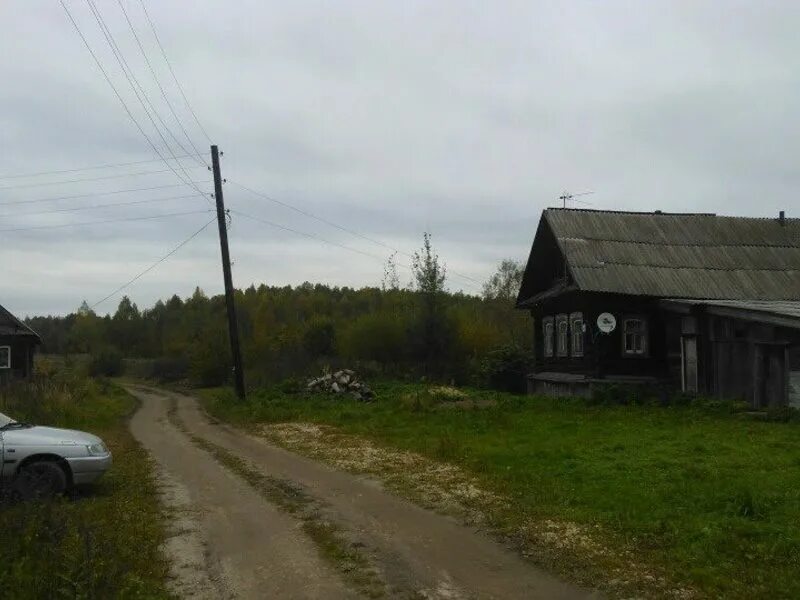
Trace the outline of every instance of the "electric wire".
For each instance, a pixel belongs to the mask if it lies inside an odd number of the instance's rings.
[[[326,224],[347,233],[371,242],[393,251],[407,256],[413,258],[413,256],[400,252],[391,246],[382,242],[328,220],[288,203],[262,193],[255,190],[228,178],[227,182],[236,186],[252,194],[294,211],[305,216]]]
[[[110,48],[133,92],[168,152],[175,158],[175,154],[151,114],[151,110],[167,133],[176,143],[184,153],[189,153],[172,132],[149,99],[115,40],[94,0],[85,0],[92,12]],[[178,162],[179,166],[188,180],[190,178],[182,164]]]
[[[197,214],[204,214],[214,212],[209,209],[204,210],[200,210],[144,216],[104,220],[88,222],[69,223],[63,224],[8,228],[0,229],[2,233],[38,230],[77,227],[91,225],[106,224],[133,221],[141,221]]]
[[[118,2],[152,74],[173,115],[195,151],[197,155],[190,154],[168,127],[144,91],[124,57],[93,0],[86,0],[123,73],[156,132],[173,159],[185,174],[188,181],[184,180],[161,153],[138,122],[115,86],[63,1],[59,0],[68,17],[120,102],[141,133],[159,157],[179,179],[187,185],[191,185],[210,204],[210,200],[191,179],[154,120],[147,107],[147,103],[166,131],[183,151],[185,155],[193,158],[200,155],[177,115],[160,83],[122,3]],[[247,191],[350,234],[361,238],[413,259],[415,256],[397,249],[380,241],[256,191],[237,183],[241,187]],[[189,110],[198,126],[210,143],[210,138],[195,113],[174,71],[143,1],[139,0],[161,53],[178,88]],[[238,211],[230,211],[242,216],[282,230],[313,239],[360,254],[383,261],[381,257],[310,234],[296,230]],[[206,211],[192,212],[105,221],[24,228],[0,229],[0,231],[14,231],[97,224],[111,222],[193,214]],[[478,280],[451,270],[452,274],[478,284]],[[401,263],[400,266],[411,268]],[[141,92],[142,97],[137,90],[137,86]]]
[[[116,0],[126,20],[140,51],[151,74],[160,92],[172,115],[192,148],[195,152],[194,158],[198,161],[197,157],[202,155],[189,135],[181,120],[178,116],[167,94],[158,78],[141,41],[131,20],[123,4],[122,0]],[[209,164],[202,162],[207,166]]]
[[[199,128],[210,144],[213,142],[198,118],[187,97],[182,86],[175,73],[171,63],[158,35],[154,23],[147,10],[144,0],[140,0],[141,7],[149,24],[155,40],[166,63],[174,81],[185,103],[187,108],[190,112]]]
[[[28,199],[4,202],[0,204],[0,206],[5,206],[25,204],[49,202],[94,197],[113,195],[124,193],[159,190],[180,187],[187,185],[184,183],[179,183],[175,184],[171,184],[148,187],[117,190],[102,192],[94,192],[81,194],[34,199]]]
[[[92,210],[125,206],[130,206],[177,200],[195,198],[197,194],[193,193],[191,194],[161,198],[155,198],[123,202],[99,204],[86,206],[70,207],[40,211],[33,211],[18,213],[0,213],[0,218],[26,216],[41,215]]]
[[[312,234],[293,229],[253,215],[234,209],[230,209],[229,213],[238,215],[257,222],[265,224],[277,229],[305,237],[312,239],[356,253],[365,256],[385,262],[385,258],[325,239],[325,238]],[[410,269],[409,265],[400,265]]]
[[[129,177],[134,177],[159,174],[171,172],[171,169],[163,169],[159,170],[153,170],[130,173],[116,174],[96,177],[57,181],[19,184],[8,186],[0,187],[0,192],[7,190],[49,186],[91,182]],[[190,166],[189,169],[206,168],[202,166]]]
[[[233,180],[229,179],[226,181],[252,194],[277,204],[342,231],[388,249],[395,253],[414,260],[415,256],[407,252],[405,252],[381,241],[319,216],[293,205],[257,191]],[[447,269],[449,273],[478,285],[482,285],[482,282],[463,274],[457,272],[451,269]]]
[[[110,168],[115,168],[145,164],[155,162],[162,162],[162,159],[158,158],[119,163],[97,165],[85,167],[28,173],[0,176],[0,180],[28,178],[53,175],[73,173],[77,172]],[[186,154],[176,157],[179,159],[188,158],[193,155]]]
[[[105,302],[137,281],[142,277],[167,260],[204,231],[211,224],[217,220],[215,216],[199,229],[187,238],[181,242],[165,255],[160,258],[127,282],[116,289],[101,300],[93,304],[90,308],[92,310],[96,307]]]
[[[59,0],[62,7],[70,22],[105,79],[109,85],[125,111],[140,133],[145,139],[156,155],[170,168],[170,165],[168,161],[153,142],[150,138],[134,115],[117,88],[91,46],[63,0]],[[175,175],[179,180],[183,181],[178,172],[173,170]]]

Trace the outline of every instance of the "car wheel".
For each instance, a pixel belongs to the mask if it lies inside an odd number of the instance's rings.
[[[57,463],[48,461],[31,462],[22,467],[13,485],[20,497],[26,499],[41,499],[63,494],[67,488],[67,478],[65,472]]]

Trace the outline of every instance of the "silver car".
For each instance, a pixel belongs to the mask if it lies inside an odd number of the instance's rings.
[[[83,484],[92,483],[111,467],[112,455],[100,437],[80,431],[33,425],[20,422],[0,413],[0,487],[17,497],[39,497],[63,493]]]

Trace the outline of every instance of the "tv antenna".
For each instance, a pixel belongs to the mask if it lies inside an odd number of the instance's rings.
[[[592,204],[580,200],[576,200],[575,198],[581,196],[589,195],[594,193],[594,191],[588,191],[574,194],[564,191],[562,195],[558,197],[562,202],[562,207],[565,208],[567,207],[567,202],[574,202],[585,205],[589,206],[593,206]]]

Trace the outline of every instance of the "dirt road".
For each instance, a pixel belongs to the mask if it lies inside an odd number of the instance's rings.
[[[392,495],[373,480],[345,473],[276,447],[233,428],[210,422],[193,398],[149,388],[130,387],[143,404],[131,422],[132,432],[153,455],[166,479],[185,493],[183,515],[192,514],[206,549],[194,565],[175,572],[178,593],[188,597],[275,598],[350,598],[369,597],[451,599],[471,598],[534,599],[581,599],[599,596],[564,583],[528,563],[479,532]]]

